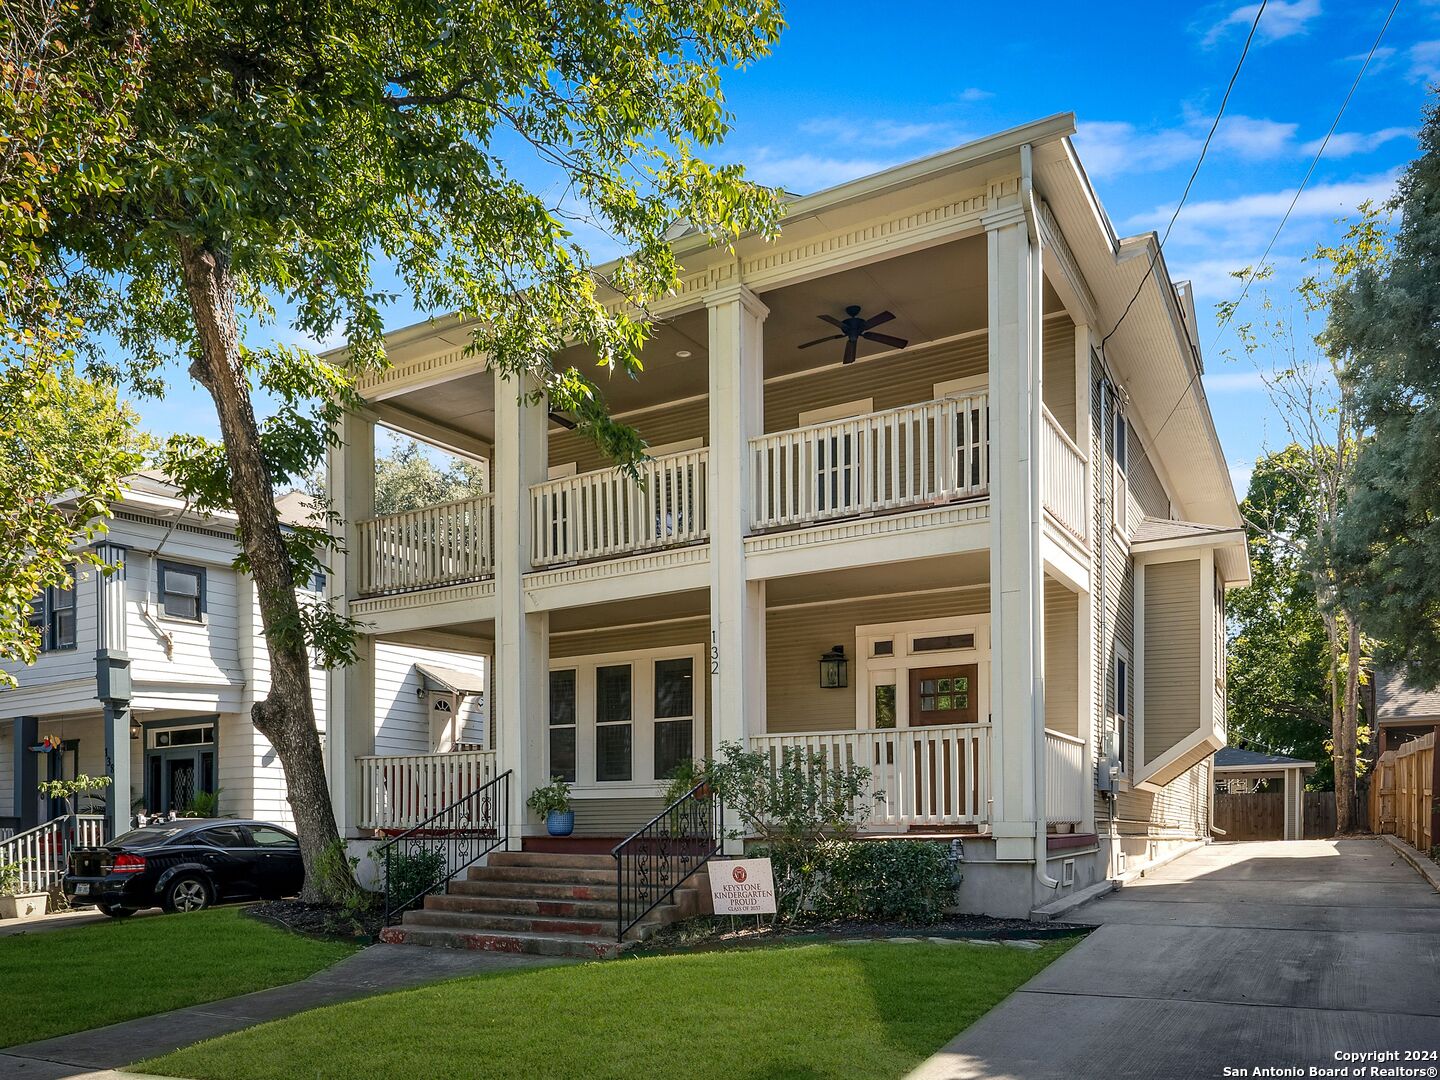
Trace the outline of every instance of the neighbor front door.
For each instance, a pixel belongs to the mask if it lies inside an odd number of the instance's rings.
[[[909,723],[910,727],[978,723],[978,664],[960,664],[918,669],[910,671],[910,708]]]

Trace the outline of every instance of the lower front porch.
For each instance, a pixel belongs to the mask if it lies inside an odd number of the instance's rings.
[[[871,812],[863,831],[872,835],[987,836],[995,822],[999,752],[992,714],[988,561],[983,553],[765,581],[763,670],[748,672],[766,702],[760,729],[740,732],[737,741],[777,763],[795,751],[814,767],[859,766],[869,770]],[[715,755],[732,730],[713,710],[714,658],[708,592],[692,591],[548,612],[544,638],[548,661],[539,716],[533,716],[520,754],[506,753],[503,716],[487,731],[487,742],[449,752],[365,755],[353,759],[357,806],[353,824],[361,834],[390,834],[423,825],[427,817],[510,768],[526,778],[512,796],[527,850],[552,850],[541,820],[522,809],[530,788],[558,775],[571,786],[575,812],[573,851],[608,848],[664,810],[676,770]],[[1043,742],[1046,782],[1040,814],[1055,835],[1087,834],[1094,828],[1087,728],[1080,714],[1084,663],[1082,614],[1089,608],[1057,581],[1047,580],[1045,615],[1047,701]],[[493,627],[476,625],[475,637],[493,649]]]

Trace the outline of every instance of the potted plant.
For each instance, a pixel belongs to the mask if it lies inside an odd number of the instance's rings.
[[[549,835],[559,837],[571,835],[574,827],[574,812],[572,807],[570,787],[562,777],[552,777],[551,783],[534,790],[527,801],[527,806],[538,815],[544,817]]]
[[[0,919],[36,917],[47,913],[48,895],[43,892],[22,892],[21,873],[23,861],[10,862],[0,862]]]

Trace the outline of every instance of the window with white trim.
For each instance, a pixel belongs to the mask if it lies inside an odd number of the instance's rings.
[[[1114,669],[1114,686],[1113,691],[1114,713],[1114,727],[1116,739],[1116,753],[1121,775],[1129,775],[1129,754],[1128,749],[1129,731],[1130,695],[1129,675],[1130,671],[1130,660],[1128,652],[1122,648],[1117,647]]]
[[[30,603],[29,624],[38,636],[42,652],[70,649],[76,647],[76,601],[75,582],[72,574],[70,586],[49,586]]]
[[[654,661],[654,779],[669,779],[687,762],[691,761],[694,732],[694,657],[678,657]]]
[[[560,777],[568,783],[575,783],[577,775],[577,674],[575,668],[552,670],[549,674],[549,778]]]
[[[632,669],[629,664],[598,666],[595,671],[595,782],[629,782],[633,775]]]

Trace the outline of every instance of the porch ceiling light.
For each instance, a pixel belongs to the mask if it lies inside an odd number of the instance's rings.
[[[820,656],[820,687],[829,689],[848,687],[848,662],[843,645],[837,644]]]
[[[131,740],[140,740],[142,732],[141,724],[137,721],[132,721],[129,726],[129,734]]]

